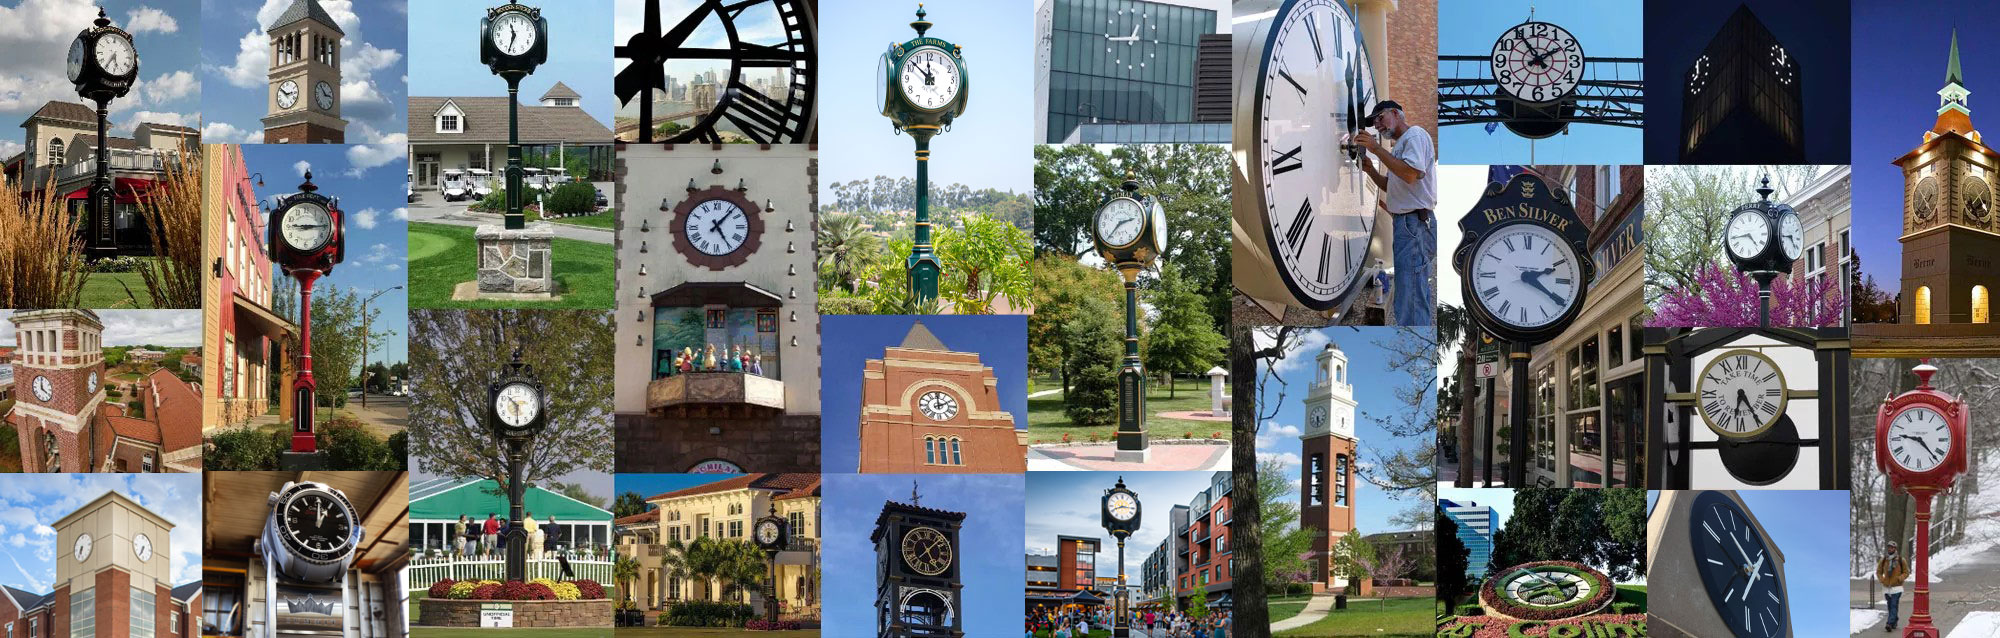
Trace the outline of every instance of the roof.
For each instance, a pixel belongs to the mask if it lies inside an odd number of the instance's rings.
[[[161,444],[159,429],[155,423],[142,419],[119,415],[103,415],[111,429],[119,436],[155,444]]]
[[[653,509],[642,513],[618,518],[613,521],[615,525],[621,526],[635,524],[653,522],[659,518],[659,509]]]
[[[94,133],[79,133],[72,136],[67,143],[68,152],[84,151],[95,148],[96,137]],[[115,150],[136,150],[139,146],[134,138],[107,135],[106,140],[109,147]]]
[[[486,514],[504,514],[510,509],[501,484],[491,479],[477,478],[449,479],[439,478],[413,484],[410,489],[410,520],[456,520],[461,514],[482,520]],[[560,521],[610,521],[611,512],[543,488],[531,486],[524,490],[524,507],[541,521],[553,514]]]
[[[165,369],[156,369],[146,377],[153,396],[148,398],[155,404],[148,407],[148,415],[157,422],[163,451],[170,452],[199,447],[201,443],[202,401],[198,393],[191,385]]]
[[[1955,27],[1952,32],[1952,38],[1950,48],[1946,84],[1962,84],[1962,78],[1956,33]]]
[[[898,347],[902,348],[947,351],[950,350],[932,333],[919,321],[915,322]]]
[[[741,475],[718,481],[661,494],[644,499],[650,501],[679,498],[747,489],[760,489],[778,492],[777,500],[819,495],[819,474],[789,473],[760,473]]]
[[[190,135],[198,135],[199,131],[191,127],[160,123],[146,122],[138,125],[138,128],[149,128],[157,132],[185,134]]]
[[[22,610],[27,610],[39,605],[47,596],[43,594],[35,594],[10,586],[4,586],[6,592]]]
[[[294,0],[287,8],[265,31],[270,31],[301,20],[310,19],[320,22],[330,28],[337,34],[345,35],[333,19],[317,0]]]
[[[409,142],[414,143],[505,143],[507,139],[507,114],[509,97],[423,97],[413,96],[408,99],[409,122],[427,122],[448,100],[464,114],[463,133],[438,133],[435,126],[416,124],[409,127]],[[612,144],[612,131],[580,108],[557,107],[522,104],[518,106],[520,119],[520,135],[522,143],[545,143],[558,141],[579,144]]]
[[[904,513],[937,518],[953,521],[963,521],[967,513],[928,508],[918,505],[892,501],[886,501],[874,524],[870,539],[871,543],[879,541],[885,530],[885,524],[889,516],[893,513]]]
[[[582,96],[559,81],[540,97],[541,100],[547,100],[553,98],[565,98],[580,99]]]
[[[202,582],[197,580],[174,587],[171,591],[171,597],[176,600],[181,601],[187,601],[193,596],[201,591],[202,587]]]
[[[22,123],[23,128],[36,119],[52,119],[94,125],[96,121],[95,111],[92,107],[79,103],[52,100],[45,104]]]

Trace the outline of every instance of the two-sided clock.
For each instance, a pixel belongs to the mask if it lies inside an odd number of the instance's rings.
[[[767,515],[756,520],[753,526],[753,540],[762,549],[775,552],[781,550],[787,544],[789,531],[787,521],[776,514],[774,504]]]
[[[138,75],[139,61],[131,34],[123,29],[112,26],[101,7],[93,27],[81,31],[72,42],[67,57],[67,77],[79,94],[101,100],[111,97],[123,97],[130,90]]]
[[[1115,195],[1099,208],[1090,227],[1093,243],[1098,253],[1106,262],[1119,265],[1144,267],[1163,253],[1166,247],[1166,224],[1164,208],[1157,197],[1145,197],[1137,194],[1138,182],[1128,177],[1122,184],[1123,194]]]
[[[342,217],[336,201],[318,193],[310,171],[306,171],[298,191],[281,199],[276,206],[267,229],[267,246],[275,261],[287,272],[304,269],[327,272],[344,258],[344,237]]]
[[[509,3],[488,10],[480,25],[480,59],[493,73],[516,77],[531,73],[547,59],[548,36],[547,19],[540,14],[540,9],[516,3]]]
[[[1913,215],[1920,221],[1928,221],[1937,215],[1938,210],[1939,196],[1938,179],[1934,176],[1925,176],[1916,183],[1910,199]]]
[[[537,433],[547,425],[547,401],[543,385],[536,376],[531,365],[523,362],[521,351],[517,349],[499,379],[489,385],[489,422],[493,431],[505,438],[520,439]]]
[[[762,209],[741,191],[717,186],[694,192],[674,207],[671,230],[676,251],[689,264],[717,271],[743,264],[760,249],[764,225]]]
[[[316,84],[314,92],[315,102],[321,110],[326,111],[332,110],[336,101],[336,93],[334,87],[326,81],[321,81]]]
[[[357,510],[342,491],[327,484],[307,481],[287,483],[281,490],[270,495],[268,502],[272,509],[260,547],[284,576],[293,580],[314,583],[330,583],[342,579],[364,536],[364,529],[357,516]]]
[[[1803,251],[1803,230],[1799,215],[1788,205],[1771,201],[1772,189],[1767,175],[1758,191],[1760,200],[1740,205],[1731,215],[1724,228],[1724,251],[1738,269],[1747,272],[1788,272]]]
[[[1787,587],[1780,575],[1779,557],[1775,546],[1740,503],[1722,491],[1705,491],[1696,495],[1689,517],[1686,533],[1691,550],[1691,561],[1699,574],[1705,594],[1718,617],[1737,638],[1764,638],[1790,635]]]
[[[1113,488],[1107,489],[1102,499],[1102,525],[1109,533],[1121,539],[1128,537],[1140,527],[1142,509],[1141,504],[1133,491],[1127,488],[1120,477]]]
[[[1491,72],[1502,91],[1520,101],[1539,104],[1553,102],[1569,96],[1580,82],[1585,61],[1581,47],[1575,37],[1563,27],[1551,23],[1530,21],[1522,23],[1508,29],[1498,37],[1492,49]]]

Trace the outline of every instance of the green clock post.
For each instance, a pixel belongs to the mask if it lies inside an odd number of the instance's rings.
[[[1114,195],[1100,207],[1091,226],[1093,243],[1100,256],[1119,271],[1124,281],[1126,321],[1125,354],[1118,385],[1119,397],[1115,460],[1119,462],[1145,463],[1149,457],[1149,443],[1145,427],[1144,370],[1138,349],[1137,311],[1137,276],[1157,259],[1166,247],[1164,210],[1157,198],[1138,195],[1139,184],[1130,173],[1120,186],[1122,192]]]
[[[936,298],[941,268],[934,251],[928,205],[928,167],[930,139],[947,129],[965,110],[969,84],[960,46],[924,34],[933,25],[924,19],[926,14],[920,3],[914,20],[910,25],[919,37],[891,46],[880,58],[877,81],[877,101],[897,132],[908,132],[916,143],[916,189],[914,246],[906,264],[910,299],[917,303]]]
[[[489,9],[480,26],[480,59],[494,74],[502,77],[508,84],[509,130],[505,176],[505,211],[502,226],[482,225],[475,230],[479,263],[477,283],[478,297],[516,299],[547,299],[555,292],[551,264],[553,229],[543,222],[530,229],[522,211],[525,201],[522,182],[522,153],[518,132],[518,84],[548,58],[548,23],[537,8],[512,2]]]

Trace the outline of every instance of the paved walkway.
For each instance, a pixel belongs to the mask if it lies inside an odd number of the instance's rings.
[[[1270,629],[1272,634],[1305,626],[1324,618],[1331,610],[1337,598],[1333,593],[1313,596],[1300,613],[1292,617],[1271,624]]]
[[[407,206],[411,221],[471,227],[500,223],[503,217],[498,214],[469,211],[467,203],[441,202],[441,196],[434,192],[425,193],[425,199]],[[552,221],[550,225],[554,228],[557,237],[603,244],[613,244],[614,234],[611,230],[565,224]]]
[[[1051,389],[1039,391],[1029,394],[1027,398],[1038,398],[1051,395],[1060,394],[1063,389],[1057,388],[1055,389]]]
[[[2000,592],[2000,553],[1992,550],[2000,541],[1976,538],[1983,525],[1975,523],[1969,526],[1967,539],[1954,549],[1964,557],[1947,568],[1932,574],[1930,608],[1934,625],[1949,638],[2000,638],[2000,633],[1993,630],[2000,618],[1981,611],[1992,609],[1996,598],[1995,592]],[[1870,579],[1850,579],[1850,608],[1887,611],[1879,582],[1873,590],[1874,598],[1870,601]],[[1914,609],[1913,578],[1900,600],[1899,619],[1905,623]],[[1878,621],[1863,627],[1851,627],[1855,635],[1884,634]],[[1990,512],[1978,518],[2000,517],[2000,512]]]
[[[1145,464],[1119,463],[1115,461],[1116,443],[1097,444],[1045,444],[1029,446],[1027,463],[1029,471],[1096,470],[1199,471],[1225,470],[1230,468],[1230,446],[1225,443],[1201,444],[1170,444],[1156,443],[1150,446],[1150,458]]]

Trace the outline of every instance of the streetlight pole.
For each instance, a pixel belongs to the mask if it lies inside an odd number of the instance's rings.
[[[368,353],[371,346],[369,342],[372,334],[369,328],[371,322],[367,313],[367,305],[378,297],[391,291],[402,289],[403,285],[397,285],[385,290],[379,291],[363,301],[361,305],[361,315],[364,321],[363,331],[362,370],[363,381],[361,391],[361,403],[364,408],[367,406],[368,382],[370,375],[367,362]]]

